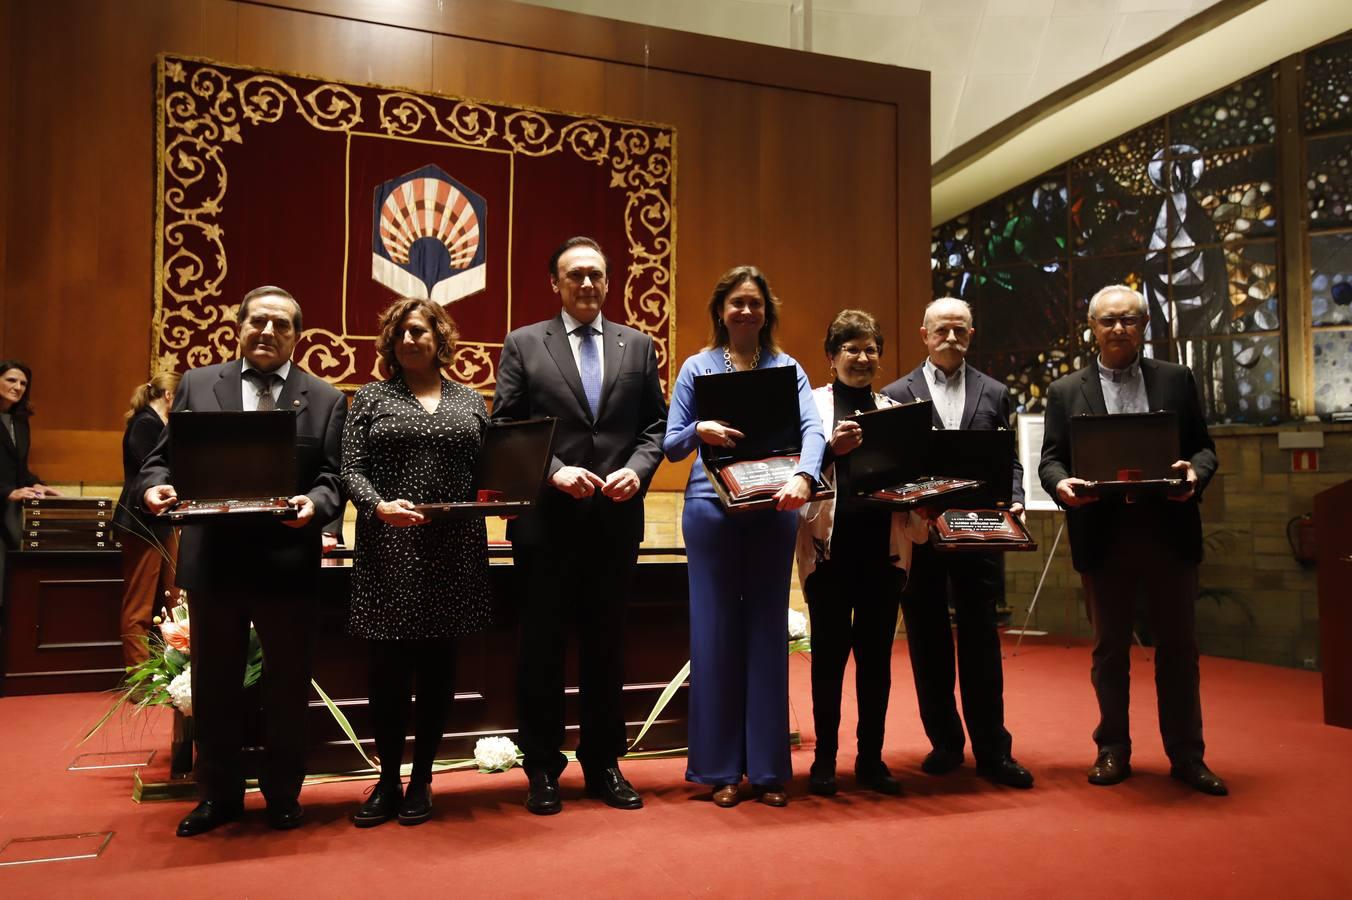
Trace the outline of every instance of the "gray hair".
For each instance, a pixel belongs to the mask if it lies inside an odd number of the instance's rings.
[[[971,305],[965,301],[959,298],[949,296],[945,296],[934,299],[925,307],[922,320],[922,326],[928,328],[931,318],[931,312],[938,304],[949,303],[959,304],[962,308],[970,325],[973,319]]]
[[[1120,284],[1112,284],[1104,287],[1097,291],[1089,301],[1088,310],[1088,318],[1092,320],[1095,316],[1095,310],[1101,299],[1114,295],[1121,294],[1128,295],[1134,299],[1137,309],[1137,314],[1143,316],[1148,315],[1148,305],[1141,293],[1128,286]]]

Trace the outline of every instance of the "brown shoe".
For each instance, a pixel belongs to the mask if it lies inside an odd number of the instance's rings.
[[[713,802],[718,806],[724,808],[730,808],[737,805],[739,801],[739,786],[735,784],[726,784],[716,786],[712,793]]]
[[[1099,753],[1095,763],[1088,772],[1088,780],[1090,784],[1105,786],[1118,784],[1131,775],[1131,769],[1128,759],[1123,755],[1113,750],[1104,750]]]
[[[778,784],[758,785],[756,789],[758,802],[774,807],[786,807],[789,801],[788,796],[783,786]]]

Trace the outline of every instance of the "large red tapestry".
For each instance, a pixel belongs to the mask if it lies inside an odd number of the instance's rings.
[[[152,369],[177,371],[235,358],[234,319],[240,297],[254,286],[274,283],[296,295],[304,310],[304,329],[293,358],[307,371],[349,390],[379,377],[375,345],[377,314],[399,295],[428,296],[446,305],[462,332],[451,373],[466,385],[491,393],[503,338],[510,329],[554,316],[560,305],[549,287],[547,263],[554,246],[575,233],[595,236],[610,257],[611,282],[605,315],[652,335],[665,383],[670,375],[674,306],[675,130],[668,126],[575,115],[223,65],[206,60],[165,55],[157,66],[158,151],[155,307],[152,332]]]

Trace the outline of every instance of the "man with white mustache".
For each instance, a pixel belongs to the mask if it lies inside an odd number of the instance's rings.
[[[979,774],[1000,785],[1031,789],[1034,776],[1011,757],[1012,738],[1004,726],[1002,658],[995,605],[1003,590],[1003,562],[998,553],[966,553],[947,558],[927,544],[917,544],[902,606],[922,722],[933,748],[922,763],[922,771],[936,776],[956,769],[964,761],[964,720]],[[970,306],[960,299],[945,297],[932,301],[926,308],[920,333],[929,355],[921,366],[883,389],[884,394],[901,403],[932,399],[935,428],[989,430],[1009,428],[1010,400],[1005,385],[966,364],[965,359],[974,331]],[[1014,456],[1011,511],[1023,518],[1022,465]],[[951,595],[957,625],[956,670],[948,607]],[[963,715],[960,719],[953,691],[960,672]]]

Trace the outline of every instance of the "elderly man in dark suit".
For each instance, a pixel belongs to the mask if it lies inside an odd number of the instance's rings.
[[[1039,475],[1044,488],[1066,511],[1074,567],[1081,575],[1095,640],[1091,673],[1101,716],[1094,735],[1099,754],[1087,777],[1093,785],[1113,785],[1131,775],[1128,713],[1132,630],[1137,598],[1144,594],[1156,643],[1155,668],[1160,728],[1171,765],[1171,775],[1205,794],[1226,795],[1225,783],[1205,766],[1194,611],[1203,541],[1198,501],[1218,467],[1214,444],[1208,434],[1193,373],[1186,367],[1145,357],[1141,352],[1149,316],[1143,296],[1127,286],[1113,285],[1102,289],[1090,300],[1088,320],[1100,352],[1092,364],[1053,383],[1048,390]],[[1178,413],[1182,458],[1172,465],[1186,481],[1186,492],[1129,504],[1086,496],[1085,482],[1072,474],[1071,416],[1137,413],[1161,410]]]
[[[902,607],[922,722],[933,748],[921,764],[926,774],[944,774],[960,766],[964,758],[964,718],[979,774],[991,781],[1016,788],[1031,788],[1033,775],[1011,757],[1012,739],[1004,724],[1002,656],[995,609],[1004,589],[1003,561],[998,553],[967,553],[958,558],[937,553],[930,544],[917,544]],[[964,362],[974,331],[970,306],[963,300],[948,297],[935,300],[926,307],[920,333],[929,356],[921,366],[882,390],[898,402],[932,401],[935,428],[989,430],[1009,428],[1010,402],[1005,386]],[[1023,516],[1022,467],[1016,456],[1013,461],[1013,512]],[[956,669],[949,606],[951,596],[957,625],[957,665]],[[963,718],[959,718],[953,690],[960,675]]]
[[[507,526],[522,587],[519,675],[519,739],[529,782],[526,809],[541,816],[561,811],[558,779],[567,762],[560,750],[565,732],[563,666],[567,620],[577,623],[580,667],[580,734],[577,752],[589,793],[620,809],[640,809],[643,800],[619,770],[618,760],[627,750],[622,704],[622,625],[625,596],[643,533],[643,497],[661,459],[666,412],[652,340],[641,332],[601,317],[609,278],[608,263],[599,245],[590,238],[576,237],[564,242],[548,261],[551,284],[563,307],[554,318],[512,331],[504,340],[492,415],[499,420],[557,417],[548,481],[536,507]]]
[[[300,826],[304,813],[297,799],[305,774],[305,720],[308,703],[311,629],[321,548],[321,526],[341,513],[341,436],[348,406],[341,392],[303,371],[289,360],[302,326],[300,306],[288,292],[267,285],[249,292],[241,302],[237,318],[241,360],[187,371],[175,396],[173,411],[227,411],[286,410],[295,412],[297,449],[296,519],[287,521],[246,520],[193,525],[182,530],[176,583],[188,591],[192,639],[192,690],[197,750],[196,776],[201,803],[178,824],[178,836],[188,837],[209,831],[241,815],[245,782],[240,767],[244,707],[243,682],[250,622],[255,625],[265,657],[262,691],[265,748],[260,782],[271,826],[282,830]],[[143,464],[138,485],[146,508],[156,514],[176,503],[167,432]]]

